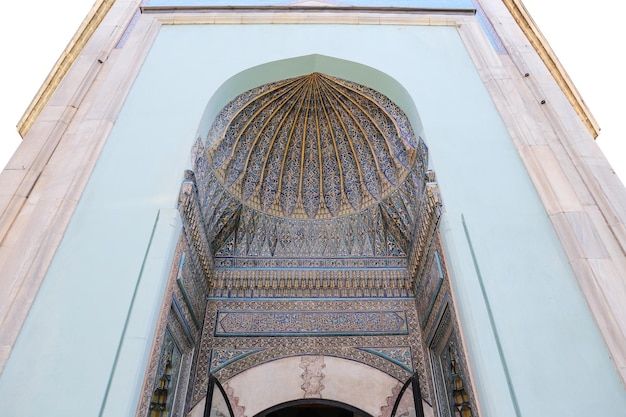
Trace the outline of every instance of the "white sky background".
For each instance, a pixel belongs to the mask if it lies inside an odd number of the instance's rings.
[[[626,137],[624,123],[626,116],[626,67],[623,62],[626,57],[626,35],[622,27],[626,10],[624,2],[612,0],[596,0],[592,2],[579,0],[522,0],[558,57],[601,127],[601,133],[597,141],[622,181],[626,183]],[[93,5],[94,0],[22,0],[3,3],[3,22],[0,26],[0,44],[3,57],[0,67],[0,167],[4,167],[21,140],[15,126],[58,58]]]

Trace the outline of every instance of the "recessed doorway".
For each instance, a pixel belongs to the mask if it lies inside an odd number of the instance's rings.
[[[363,411],[349,405],[333,401],[317,399],[305,399],[285,403],[272,407],[256,415],[255,417],[372,417],[371,415]]]

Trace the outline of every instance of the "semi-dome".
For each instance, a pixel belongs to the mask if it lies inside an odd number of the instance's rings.
[[[228,191],[247,205],[271,215],[292,218],[324,219],[357,212],[379,202],[401,185],[415,162],[418,143],[403,111],[384,95],[361,85],[319,73],[312,74],[264,85],[242,94],[229,103],[217,117],[208,137],[208,154],[212,169]]]

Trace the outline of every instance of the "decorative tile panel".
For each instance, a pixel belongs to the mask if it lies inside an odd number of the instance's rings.
[[[250,350],[260,350],[225,365],[215,372],[217,378],[224,381],[239,373],[268,361],[298,355],[314,355],[333,356],[352,360],[369,365],[386,373],[400,381],[404,381],[412,374],[405,365],[412,363],[414,369],[424,376],[428,375],[424,366],[421,336],[413,300],[382,300],[376,299],[330,300],[240,300],[215,299],[208,302],[207,313],[204,321],[203,342],[200,349],[194,383],[193,405],[202,398],[206,388],[206,376],[211,366],[212,350],[219,349],[223,351]],[[331,316],[340,317],[336,313],[344,313],[347,308],[351,312],[366,313],[370,312],[403,314],[404,324],[394,325],[396,329],[407,329],[401,334],[368,333],[357,335],[324,335],[316,334],[304,335],[257,335],[253,337],[232,335],[225,337],[216,334],[216,326],[219,314],[225,312],[259,312],[267,314],[289,312],[311,312],[322,318],[327,313]],[[424,398],[430,398],[429,383],[425,379],[421,380]],[[251,324],[236,324],[237,328],[249,328]],[[405,356],[408,351],[411,356],[411,362]],[[364,350],[370,348],[378,352]]]
[[[206,232],[196,186],[195,175],[193,171],[186,171],[179,195],[178,209],[183,222],[184,236],[190,248],[190,254],[195,265],[199,267],[204,273],[207,282],[211,275],[213,268],[213,259],[209,241]]]
[[[329,271],[366,269],[387,270],[397,270],[405,272],[407,267],[407,260],[403,257],[313,257],[303,258],[255,257],[220,257],[214,259],[216,271],[239,270],[294,269],[325,269]]]
[[[436,396],[436,407],[440,415],[476,417],[478,409],[470,382],[467,363],[460,341],[459,333],[450,303],[446,302],[443,306],[439,316],[438,325],[434,333],[430,338],[429,349],[431,360],[434,388],[434,392]]]
[[[434,180],[427,171],[428,151],[422,139],[416,138],[404,113],[388,98],[362,85],[317,73],[260,86],[236,97],[217,116],[208,135],[208,149],[198,139],[192,151],[194,172],[188,172],[180,193],[180,207],[192,260],[204,268],[211,297],[247,298],[288,297],[410,297],[414,295],[412,278],[425,267],[424,260],[440,215],[440,205]]]
[[[425,267],[423,254],[433,237],[441,211],[435,182],[424,183],[425,179],[418,176],[419,170],[413,169],[403,185],[377,205],[351,215],[325,220],[283,219],[265,214],[239,203],[228,193],[205,165],[207,159],[199,155],[195,165],[198,175],[204,182],[196,186],[194,174],[190,173],[181,190],[181,212],[192,251],[192,258],[204,266],[207,275],[214,275],[213,268],[217,271],[235,269],[242,270],[315,269],[344,270],[344,272],[327,272],[328,288],[323,285],[324,277],[322,273],[314,277],[315,285],[300,281],[302,273],[285,272],[276,277],[276,281],[270,282],[271,288],[283,290],[288,288],[280,285],[280,278],[286,286],[290,282],[313,291],[301,296],[320,297],[385,296],[412,296],[413,285],[404,273],[393,271],[410,267],[407,272],[421,270]],[[272,296],[251,292],[255,288],[269,291],[258,280],[249,281],[257,272],[245,273],[249,292],[237,289],[233,295],[233,287],[214,287],[221,277],[211,280],[214,286],[212,296],[245,297]],[[352,291],[332,291],[331,282],[338,278],[337,285],[347,288],[351,285],[338,277],[356,274],[366,281],[353,287],[367,290],[357,294]],[[382,280],[369,277],[372,267],[389,271],[378,275]],[[273,291],[278,296],[300,296],[291,291]],[[397,283],[390,287],[383,285],[389,277]],[[233,278],[225,272],[220,275],[225,280]]]
[[[242,359],[249,355],[257,353],[264,349],[224,349],[216,348],[211,350],[210,368],[210,372],[214,373],[218,371],[222,368],[237,360]]]
[[[323,391],[323,373],[314,358],[333,356],[357,361],[380,370],[402,382],[417,371],[425,400],[433,401],[432,369],[424,364],[428,346],[422,342],[423,333],[435,328],[432,311],[439,311],[448,289],[444,266],[434,254],[442,250],[436,233],[442,207],[434,174],[428,170],[428,151],[422,139],[414,136],[406,116],[389,99],[361,85],[319,74],[310,75],[263,85],[235,98],[216,117],[205,146],[199,139],[192,150],[193,172],[188,171],[179,196],[186,256],[180,262],[178,288],[173,299],[183,323],[202,322],[202,334],[193,375],[193,392],[188,400],[188,409],[198,403],[205,393],[209,371],[222,380],[266,362],[292,356],[303,356],[303,393],[313,397]],[[192,319],[202,306],[206,306],[204,321]],[[205,276],[204,286],[198,284],[194,270]]]
[[[391,347],[387,348],[381,347],[376,348],[372,347],[366,347],[360,348],[361,350],[375,354],[391,361],[401,366],[407,370],[412,371],[414,370],[413,365],[412,354],[410,346],[404,346],[400,347]]]
[[[299,297],[314,298],[366,298],[370,297],[399,298],[413,297],[412,282],[405,269],[378,269],[373,267],[369,269],[239,269],[235,268],[215,271],[215,278],[211,285],[209,292],[210,297],[231,298],[295,298]]]
[[[428,252],[436,238],[438,226],[442,211],[442,204],[437,183],[435,181],[435,173],[429,170],[426,175],[428,181],[424,189],[424,193],[420,199],[419,210],[417,215],[418,219],[414,225],[415,229],[412,235],[414,240],[408,263],[411,276],[418,277],[422,275],[428,258]]]
[[[421,319],[421,325],[424,329],[433,308],[443,282],[444,278],[439,252],[436,250],[431,250],[427,266],[419,280],[416,284],[415,294],[418,313]]]
[[[406,312],[401,310],[373,311],[296,311],[292,310],[278,311],[264,311],[260,310],[246,311],[236,311],[220,310],[217,314],[217,320],[215,330],[215,336],[264,336],[323,335],[327,336],[338,335],[371,335],[408,334]]]

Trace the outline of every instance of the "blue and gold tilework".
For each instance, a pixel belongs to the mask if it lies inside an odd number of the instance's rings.
[[[212,170],[225,188],[247,206],[274,216],[295,219],[328,219],[361,211],[381,201],[402,185],[417,159],[423,160],[422,150],[403,111],[385,96],[364,86],[320,73],[311,74],[267,84],[243,93],[228,104],[217,117],[208,135],[208,158]]]

